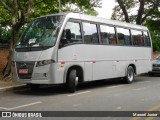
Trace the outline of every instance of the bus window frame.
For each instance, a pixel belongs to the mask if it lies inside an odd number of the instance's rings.
[[[143,39],[143,41],[144,42],[143,31],[144,30],[138,29],[134,29],[130,28],[131,34],[132,43],[132,47],[141,47],[145,47],[144,44],[144,43],[143,44],[143,46],[141,45],[134,45],[134,41],[132,33],[132,30],[135,31],[141,32],[141,36]]]
[[[116,28],[116,32],[118,41],[117,45],[120,46],[127,46],[128,47],[133,46],[133,40],[132,42],[131,32],[130,28],[122,27],[117,26]],[[119,42],[118,35],[117,28],[124,29],[128,31],[129,33],[129,37],[131,44],[130,45],[120,44]]]
[[[82,35],[83,33],[82,37],[84,38],[82,38],[84,42],[84,44],[93,45],[101,45],[100,36],[100,32],[98,27],[100,27],[98,25],[100,24],[96,22],[86,21],[88,20],[83,20],[81,21],[82,29]],[[83,23],[88,23],[96,25],[97,32],[98,36],[98,43],[85,43],[84,34],[84,28]]]
[[[67,20],[64,26],[64,28],[61,29],[64,29],[66,25],[68,21],[69,22],[72,22],[79,23],[80,27],[80,29],[82,37],[82,42],[80,43],[73,43],[63,46],[63,47],[72,45],[77,44],[82,44],[97,45],[101,45],[116,46],[132,47],[150,47],[152,46],[151,44],[151,40],[150,35],[148,31],[148,30],[137,29],[135,28],[127,27],[116,25],[116,26],[111,24],[107,24],[99,22],[99,23],[91,21],[86,20],[76,19],[71,18]],[[84,36],[84,31],[83,22],[86,23],[88,23],[96,25],[96,28],[98,36],[97,35],[98,39],[98,43],[85,43]],[[101,30],[100,26],[102,25],[105,26],[112,27],[114,28],[116,43],[117,44],[106,44],[102,43],[101,38]],[[149,38],[149,42],[150,46],[144,46],[144,44],[143,42],[143,46],[141,45],[134,45],[133,43],[133,39],[132,30],[139,31],[142,33],[143,41],[144,42],[144,32],[147,32],[147,34]],[[131,45],[120,45],[119,42],[118,37],[117,28],[120,28],[129,30]],[[60,42],[61,40],[61,39],[63,32],[62,32],[60,36]]]
[[[101,28],[100,27],[101,25],[109,27],[113,27],[114,29],[114,34],[115,32],[114,36],[115,34],[116,44],[104,44],[101,42],[101,45],[105,45],[116,46],[118,45],[118,41],[117,37],[116,33],[117,35],[116,31],[116,27],[113,25],[101,23],[99,23],[99,31],[100,29],[99,35],[102,36],[100,35],[101,33]],[[100,41],[101,41],[101,37],[100,37]]]
[[[65,23],[63,28],[60,29],[62,29],[62,33],[60,35],[59,45],[59,49],[60,49],[67,46],[78,44],[84,44],[83,34],[82,27],[82,23],[80,19],[75,19],[69,18],[71,19],[68,19]],[[73,43],[67,44],[61,47],[60,45],[63,33],[63,31],[65,28],[68,22],[78,23],[80,28],[81,38],[82,42],[80,43]]]
[[[151,38],[149,32],[150,31],[143,31],[143,38],[145,38],[144,32],[146,32],[148,36],[149,42],[149,46],[148,45],[143,47],[147,47],[151,47]]]

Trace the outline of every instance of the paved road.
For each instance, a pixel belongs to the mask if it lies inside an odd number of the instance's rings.
[[[68,93],[62,86],[58,86],[46,87],[42,88],[38,91],[32,91],[27,88],[5,92],[0,92],[0,111],[160,111],[160,76],[149,77],[149,76],[144,75],[142,76],[135,77],[135,81],[131,84],[122,84],[120,80],[99,81],[82,84],[77,87],[76,93],[72,94]],[[146,119],[148,120],[153,119],[158,120],[159,118],[137,118],[131,117],[133,118],[113,117],[115,118],[107,117],[99,117],[101,118],[95,117],[70,118],[66,117],[65,119],[72,120],[70,119],[77,120],[95,120],[99,119],[108,120],[126,120],[130,119],[134,120],[138,119],[141,120]],[[51,118],[54,119],[63,120],[65,118]]]

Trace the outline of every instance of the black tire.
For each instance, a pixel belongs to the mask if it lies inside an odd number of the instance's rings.
[[[134,79],[134,73],[135,75],[134,68],[131,66],[130,65],[127,69],[127,73],[125,77],[124,78],[124,82],[128,84],[132,83]]]
[[[27,84],[31,89],[35,91],[39,90],[40,86],[39,84]]]
[[[151,72],[147,73],[150,75],[148,76],[154,76],[154,73],[150,73]]]
[[[74,93],[76,91],[76,87],[77,81],[76,82],[77,76],[77,71],[73,69],[74,70],[70,70],[68,76],[69,74],[67,82],[68,91],[71,93]]]

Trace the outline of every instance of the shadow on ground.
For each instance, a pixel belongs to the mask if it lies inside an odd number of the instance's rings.
[[[63,94],[69,94],[69,92],[68,92],[66,87],[63,85],[49,85],[47,86],[41,86],[40,89],[36,90],[37,91],[31,90],[28,86],[24,86],[20,88],[13,89],[13,91],[15,94],[24,95],[42,96],[58,95]],[[121,78],[118,78],[116,79],[100,80],[89,82],[82,83],[77,86],[77,91],[75,92],[88,91],[89,91],[93,89],[97,89],[100,88],[113,86],[125,84]],[[149,74],[144,74],[138,77],[135,77],[135,79],[133,83],[129,85],[136,84],[134,83],[145,81],[144,77],[147,77],[148,75]],[[155,77],[160,77],[160,75],[154,75],[156,76],[152,76]]]

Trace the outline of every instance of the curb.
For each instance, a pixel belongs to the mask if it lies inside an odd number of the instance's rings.
[[[23,84],[21,85],[14,85],[12,86],[0,87],[0,92],[10,91],[15,90],[19,90],[23,88],[24,89],[25,88],[29,88],[27,85]]]

